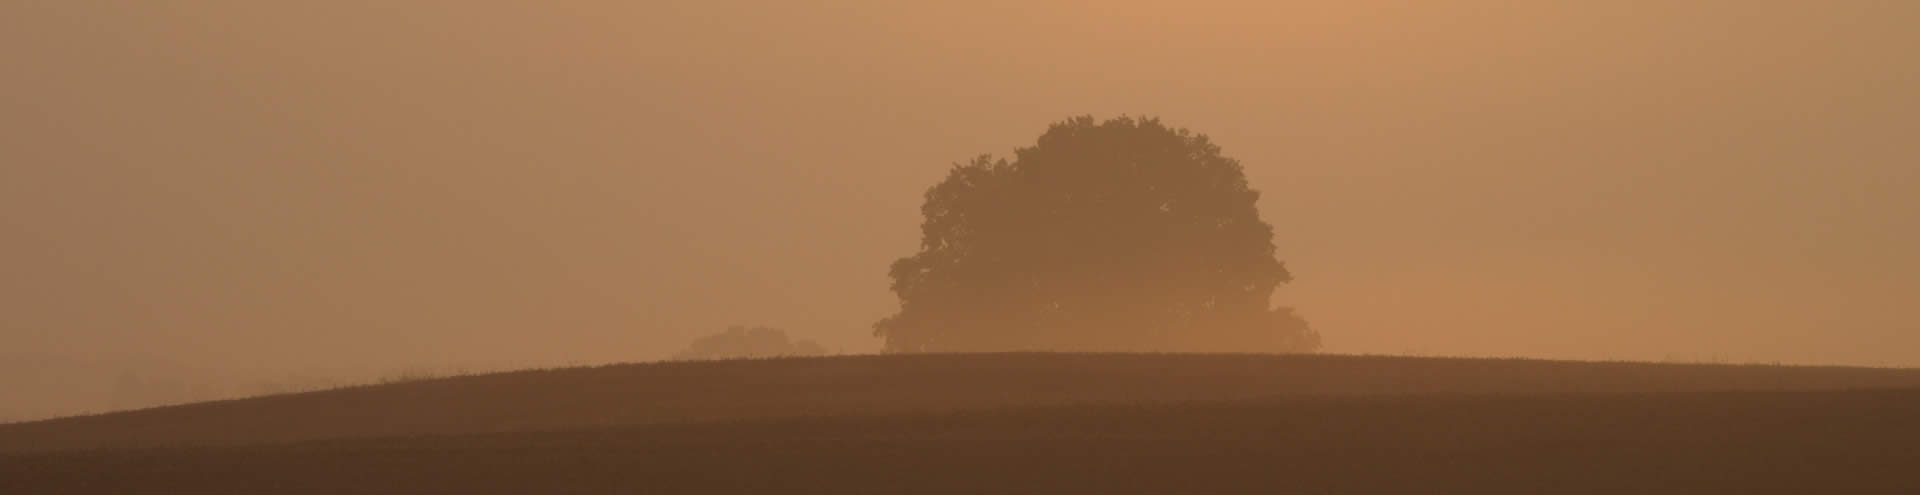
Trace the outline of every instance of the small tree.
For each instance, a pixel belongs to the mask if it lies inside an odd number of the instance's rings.
[[[1034,146],[1018,149],[1012,161],[983,156],[955,168],[924,195],[921,250],[892,264],[890,278],[901,309],[874,326],[889,352],[1043,350],[1304,352],[1318,349],[1320,336],[1289,308],[1270,308],[1272,291],[1292,277],[1275,255],[1273,231],[1254,208],[1260,193],[1249,188],[1238,162],[1222,155],[1206,136],[1166,127],[1156,119],[1119,118],[1098,124],[1089,116],[1053,124]]]
[[[733,326],[722,332],[697,339],[685,350],[675,355],[672,359],[681,360],[731,359],[747,358],[817,356],[826,354],[826,349],[811,340],[790,340],[784,331],[767,327]]]

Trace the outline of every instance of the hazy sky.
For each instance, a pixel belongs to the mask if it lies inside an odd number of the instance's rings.
[[[1152,115],[1208,135],[1244,164],[1296,281],[1279,292],[1324,334],[1328,352],[1499,355],[1594,359],[1708,359],[1920,366],[1920,260],[1920,4],[1911,2],[1603,1],[976,1],[937,6],[895,1],[260,2],[19,0],[0,9],[0,354],[162,359],[215,368],[415,365],[454,362],[572,363],[657,359],[730,324],[768,324],[849,352],[877,350],[869,325],[893,310],[885,266],[916,248],[920,194],[954,162],[1031,144],[1048,123],[1076,115]]]

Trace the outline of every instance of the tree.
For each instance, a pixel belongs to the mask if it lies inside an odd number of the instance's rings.
[[[826,354],[826,350],[818,344],[810,340],[790,340],[785,332],[777,328],[733,326],[722,332],[697,339],[685,350],[675,355],[672,359],[681,360],[731,359],[749,358],[815,356]]]
[[[1033,146],[1016,150],[1012,162],[984,155],[954,169],[925,193],[920,251],[893,263],[889,273],[900,310],[874,325],[888,352],[948,352],[1030,350],[1305,352],[1319,348],[1319,335],[1288,307],[1270,308],[1272,291],[1292,277],[1275,255],[1272,227],[1261,219],[1255,205],[1260,193],[1248,187],[1240,163],[1224,156],[1206,136],[1167,127],[1156,119],[1120,118],[1098,123],[1089,116],[1053,124]]]

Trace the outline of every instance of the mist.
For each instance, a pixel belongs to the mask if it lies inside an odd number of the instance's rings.
[[[942,7],[874,1],[588,2],[559,5],[494,2],[8,2],[0,14],[0,373],[8,414],[38,416],[117,407],[106,391],[115,373],[170,373],[231,389],[299,372],[353,382],[408,368],[500,368],[658,360],[731,325],[772,325],[840,354],[878,351],[871,324],[894,310],[886,264],[916,248],[921,194],[958,161],[1028,145],[1051,122],[1077,115],[1150,115],[1209,136],[1244,167],[1294,280],[1278,292],[1325,336],[1324,352],[1920,366],[1920,320],[1903,307],[1920,288],[1920,59],[1920,6],[1893,2],[1506,3],[1304,2],[978,2]]]

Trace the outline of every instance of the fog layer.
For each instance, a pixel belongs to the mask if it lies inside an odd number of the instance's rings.
[[[7,2],[0,13],[0,359],[11,390],[56,391],[70,407],[107,408],[103,381],[60,382],[62,366],[100,369],[163,361],[236,381],[297,369],[381,370],[471,362],[515,366],[661,359],[728,325],[772,325],[841,353],[878,350],[869,325],[893,310],[885,267],[915,249],[920,195],[956,162],[1029,144],[1049,123],[1075,115],[1153,115],[1206,134],[1242,163],[1294,280],[1278,294],[1324,334],[1327,352],[1920,365],[1920,321],[1904,305],[1920,291],[1920,95],[1920,8],[1913,3],[1861,2],[968,2],[945,7],[886,1],[442,2]]]

